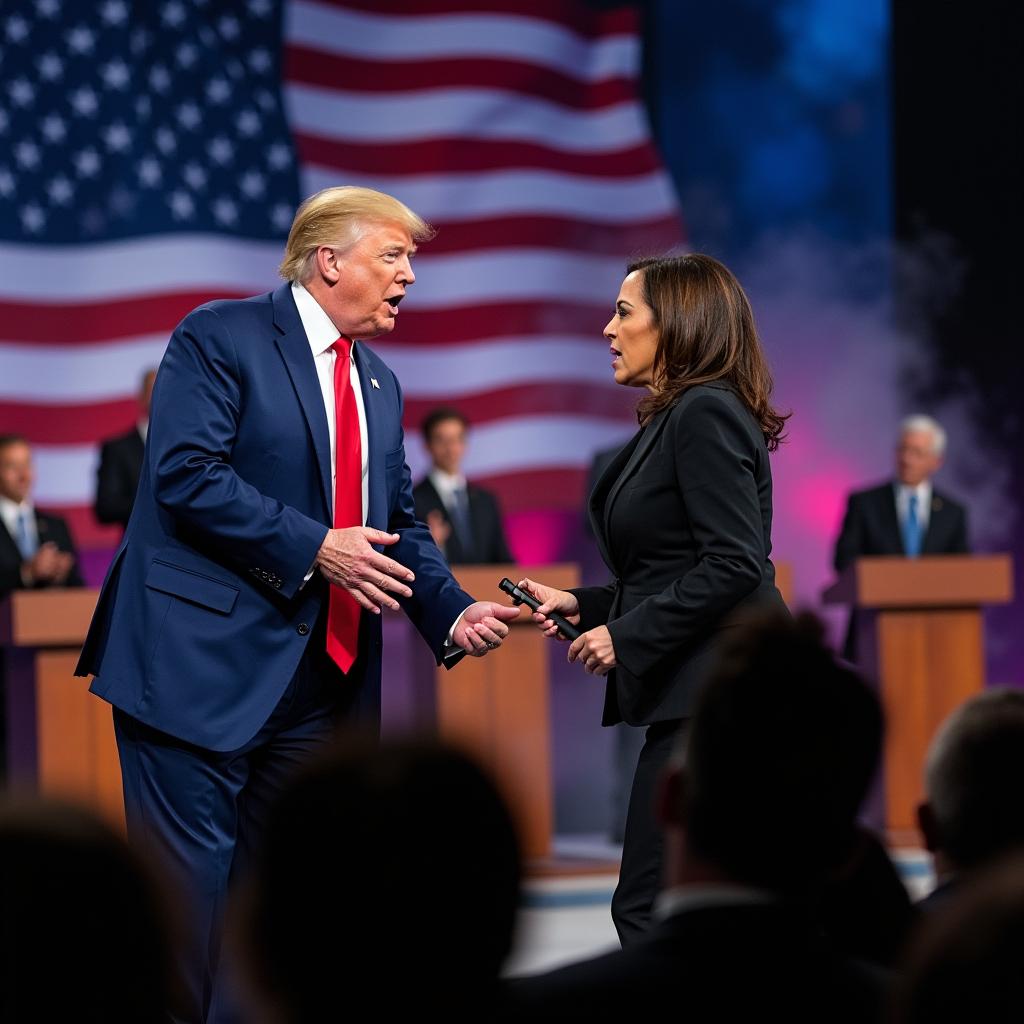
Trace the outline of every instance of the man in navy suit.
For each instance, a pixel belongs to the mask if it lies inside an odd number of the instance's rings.
[[[946,432],[935,420],[927,416],[915,415],[903,420],[896,455],[896,479],[850,495],[841,533],[836,545],[834,567],[840,572],[859,556],[900,555],[910,557],[932,554],[962,554],[968,551],[966,509],[932,487],[931,478],[942,465],[946,444]]]
[[[217,970],[225,890],[258,844],[268,808],[298,766],[330,739],[340,719],[379,721],[382,608],[404,609],[441,664],[499,646],[518,608],[476,601],[458,587],[425,526],[416,522],[402,430],[402,391],[391,370],[361,341],[393,330],[402,298],[415,279],[410,262],[418,242],[431,237],[431,228],[399,201],[369,189],[344,187],[324,190],[301,205],[290,232],[278,290],[247,300],[209,302],[190,313],[175,330],[157,375],[143,469],[133,512],[103,588],[77,671],[96,675],[91,690],[113,704],[129,830],[157,848],[192,898],[192,926],[184,970],[185,994],[173,1013],[179,1021],[225,1020],[224,991]]]

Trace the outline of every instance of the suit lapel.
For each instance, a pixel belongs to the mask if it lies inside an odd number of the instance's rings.
[[[886,529],[895,540],[895,550],[899,553],[905,555],[906,551],[897,508],[897,485],[890,485],[885,493],[885,500],[881,503],[880,512]]]
[[[643,431],[638,431],[609,462],[595,484],[593,492],[589,499],[590,516],[595,538],[604,562],[611,568],[612,562],[609,543],[606,512],[610,504],[612,490],[617,490],[618,480],[645,435]]]
[[[325,506],[329,516],[334,504],[331,490],[330,442],[323,396],[309,343],[290,292],[290,286],[286,284],[273,293],[274,322],[280,332],[275,341],[284,361],[307,422],[317,460]]]
[[[368,353],[364,342],[356,341],[353,348],[366,420],[368,453],[368,497],[369,505],[366,518],[367,524],[383,530],[387,528],[387,522],[378,522],[378,517],[386,507],[387,489],[385,454],[383,447],[383,433],[380,428],[382,412],[380,401],[381,389],[373,387]]]
[[[947,514],[947,508],[943,499],[933,489],[929,514],[928,526],[922,539],[922,553],[935,553],[935,546],[933,542],[943,535],[942,526]]]
[[[625,484],[639,469],[667,422],[672,406],[659,412],[638,435],[637,441],[628,456],[627,462],[612,485],[605,503],[603,527],[607,535],[611,508]]]

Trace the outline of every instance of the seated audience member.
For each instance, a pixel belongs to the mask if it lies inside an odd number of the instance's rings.
[[[1019,854],[998,863],[989,873],[966,880],[939,909],[925,919],[908,957],[904,975],[898,986],[890,1021],[894,1024],[963,1024],[975,1021],[987,1024],[1015,1024],[1024,1018],[1024,860]]]
[[[67,524],[63,518],[42,512],[35,508],[31,496],[35,476],[30,445],[23,436],[0,434],[0,598],[17,589],[83,585],[77,562],[77,557]]]
[[[689,730],[666,777],[660,812],[665,830],[665,882],[650,933],[626,948],[546,974],[508,982],[509,1016],[521,1020],[629,1020],[641,1006],[676,1006],[687,1023],[770,1019],[793,1021],[862,1021],[879,1019],[882,996],[879,973],[836,954],[811,918],[810,906],[847,856],[856,830],[856,815],[875,768],[882,734],[879,703],[854,672],[838,664],[822,641],[818,622],[775,617],[736,631],[736,638],[699,696]]]
[[[416,518],[427,524],[436,542],[450,564],[481,564],[514,562],[503,529],[500,510],[495,496],[485,489],[467,483],[461,468],[467,445],[468,422],[462,414],[451,408],[440,408],[431,412],[423,421],[421,431],[433,464],[429,474],[415,486],[413,492]]]
[[[126,527],[131,513],[142,469],[152,392],[157,370],[149,369],[143,376],[138,397],[138,417],[135,425],[126,433],[106,440],[102,443],[97,474],[97,487],[94,505],[95,516],[100,523],[115,523]]]
[[[963,878],[1024,844],[1024,691],[1000,688],[988,690],[966,702],[945,721],[930,745],[925,768],[925,800],[917,812],[925,844],[933,855],[938,886],[922,903],[923,909],[932,910],[946,899]]]
[[[966,509],[932,486],[932,475],[942,466],[946,443],[945,430],[928,416],[916,415],[903,420],[896,455],[896,479],[850,495],[834,558],[835,569],[840,572],[860,556],[914,556],[939,554],[962,554],[968,551]]]
[[[0,1010],[0,1021],[99,1022],[110,1024],[162,1024],[166,1020],[172,981],[171,951],[164,895],[125,841],[87,811],[41,800],[0,804]]]
[[[424,1019],[491,1020],[499,969],[509,951],[518,899],[519,857],[512,821],[493,784],[471,759],[426,741],[378,745],[349,741],[298,777],[271,813],[261,855],[257,858],[248,905],[239,917],[256,1001],[271,1008],[273,1019],[290,1024],[317,1024],[347,1016],[384,1021]]]

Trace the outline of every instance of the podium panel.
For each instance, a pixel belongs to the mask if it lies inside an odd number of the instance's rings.
[[[849,567],[824,595],[825,603],[849,603],[857,609],[857,646],[859,667],[877,683],[886,719],[883,765],[886,827],[893,843],[917,845],[916,808],[924,796],[923,775],[927,749],[941,722],[966,700],[983,689],[985,684],[982,606],[1006,602],[1012,598],[1012,559],[1007,555],[984,556],[934,556],[912,559],[888,557],[862,558]]]
[[[12,786],[35,789],[46,795],[65,798],[91,807],[117,826],[124,828],[123,796],[110,705],[88,692],[88,681],[73,674],[97,597],[95,590],[71,589],[15,592],[0,605],[0,641],[5,651],[8,775]]]

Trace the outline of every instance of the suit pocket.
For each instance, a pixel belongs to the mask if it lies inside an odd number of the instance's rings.
[[[239,588],[218,580],[157,559],[151,565],[146,578],[146,586],[151,589],[171,595],[226,615],[232,611],[239,594]]]

